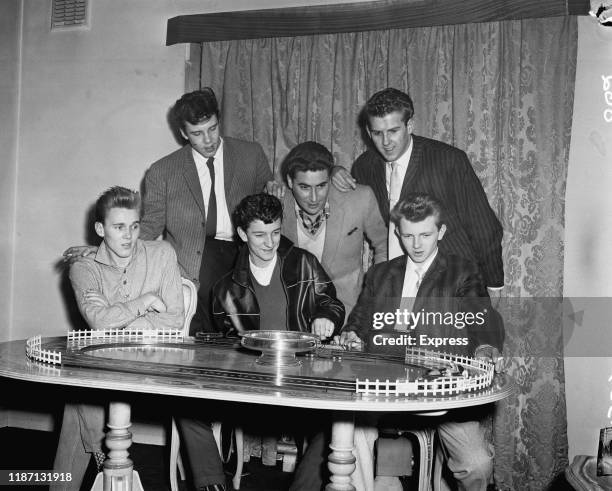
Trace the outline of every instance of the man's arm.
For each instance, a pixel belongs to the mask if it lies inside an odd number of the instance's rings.
[[[388,258],[388,230],[380,213],[379,207],[373,192],[369,186],[366,186],[366,202],[365,206],[366,214],[364,218],[364,227],[365,233],[371,245],[374,249],[374,263],[385,262]]]
[[[91,329],[98,330],[117,328],[124,328],[145,315],[150,308],[154,307],[157,301],[162,301],[152,293],[147,293],[137,298],[124,302],[110,304],[102,292],[93,265],[86,259],[78,259],[71,265],[69,275],[79,309]]]
[[[142,214],[140,238],[144,240],[154,240],[163,233],[166,225],[166,193],[164,180],[160,174],[160,170],[154,165],[145,172],[144,185],[144,192],[142,202],[143,213]]]
[[[146,320],[151,328],[166,328],[181,329],[184,324],[184,305],[181,278],[175,252],[171,245],[164,243],[163,249],[157,258],[146,266],[161,271],[161,275],[159,287],[155,293],[161,300],[165,306],[165,311],[161,312],[149,309],[142,320]]]
[[[256,177],[255,188],[260,192],[264,192],[268,183],[275,180],[266,156],[262,148],[258,143],[254,143],[254,156],[256,168]],[[238,167],[237,171],[239,172],[240,168]]]
[[[466,274],[456,293],[460,305],[458,311],[468,313],[473,313],[476,319],[483,319],[483,323],[472,323],[467,328],[470,345],[476,351],[482,346],[490,346],[501,352],[505,335],[502,318],[499,314],[492,306],[485,287],[482,277],[478,271],[474,270]]]
[[[345,308],[341,301],[337,299],[335,287],[325,271],[316,258],[313,255],[310,260],[313,273],[315,300],[315,307],[313,320],[324,318],[330,320],[334,325],[334,333],[340,330],[345,317]],[[326,335],[330,337],[333,333]]]
[[[464,151],[457,151],[456,163],[454,165],[457,175],[456,183],[454,183],[457,213],[469,237],[479,265],[483,272],[487,286],[492,288],[503,287],[504,283],[502,252],[503,229],[497,217],[491,208],[481,182],[472,167]]]
[[[342,333],[354,332],[361,340],[365,339],[366,335],[372,328],[372,316],[374,307],[375,291],[374,270],[372,267],[366,274],[363,287],[356,304],[348,317],[346,325],[342,329]]]

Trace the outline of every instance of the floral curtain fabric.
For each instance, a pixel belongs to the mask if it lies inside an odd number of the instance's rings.
[[[505,301],[499,306],[506,323],[505,366],[519,386],[515,395],[497,405],[493,422],[496,451],[496,481],[503,490],[543,490],[567,464],[567,447],[561,312],[538,299],[560,299],[562,292],[564,235],[564,202],[570,139],[577,40],[576,17],[553,18],[300,37],[202,43],[201,60],[188,66],[188,80],[200,79],[200,85],[213,87],[221,103],[223,134],[260,142],[275,170],[289,150],[298,143],[313,139],[329,147],[338,163],[348,168],[365,147],[357,115],[370,94],[391,85],[409,93],[415,104],[416,134],[441,140],[466,151],[504,228]]]

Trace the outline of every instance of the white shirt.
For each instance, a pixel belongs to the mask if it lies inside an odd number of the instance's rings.
[[[267,286],[270,284],[272,275],[279,255],[275,254],[274,258],[268,263],[263,267],[256,266],[252,261],[249,255],[249,262],[250,270],[252,274],[258,283],[263,286]]]
[[[388,261],[404,254],[399,238],[395,235],[395,224],[390,220],[388,232]],[[396,161],[398,168],[399,178],[403,184],[408,167],[413,147],[413,141],[412,137],[408,148]],[[385,175],[387,192],[389,198],[393,162],[387,162],[385,168]],[[396,203],[397,202],[390,202],[390,211]]]
[[[437,247],[434,253],[422,263],[414,263],[408,255],[402,291],[402,298],[413,298],[417,296],[417,293],[423,278],[437,255],[438,250]]]
[[[215,175],[215,190],[217,213],[217,222],[215,238],[228,241],[233,240],[234,230],[228,210],[225,193],[224,181],[223,154],[223,139],[214,156],[213,164]],[[192,154],[196,166],[202,192],[205,209],[208,215],[208,205],[211,189],[211,183],[210,174],[206,163],[208,159],[192,148]]]

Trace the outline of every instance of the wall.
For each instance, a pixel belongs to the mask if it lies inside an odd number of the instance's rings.
[[[14,281],[2,286],[9,289],[9,295],[0,295],[3,300],[13,295],[13,316],[3,338],[19,339],[36,334],[51,335],[64,333],[72,318],[67,307],[71,305],[70,291],[56,265],[62,251],[69,245],[85,243],[87,235],[85,213],[99,192],[114,184],[137,188],[148,165],[177,147],[165,120],[167,109],[183,93],[185,45],[165,47],[166,20],[176,15],[228,9],[276,7],[280,2],[239,0],[219,2],[148,0],[129,1],[92,1],[91,29],[51,33],[48,26],[50,1],[24,1],[21,96],[21,117],[17,142],[19,177],[17,184],[5,196],[16,193],[16,223]],[[300,2],[284,0],[282,4],[296,4]]]
[[[608,412],[612,404],[611,394],[612,384],[609,379],[612,375],[612,337],[610,323],[612,316],[612,262],[610,258],[612,237],[612,27],[602,27],[591,17],[580,17],[579,22],[579,38],[572,134],[566,201],[564,295],[572,302],[572,310],[577,313],[576,322],[566,328],[565,370],[569,452],[570,461],[578,454],[596,455],[599,429],[605,426],[612,426],[611,417]],[[609,76],[609,91],[606,97],[602,76]],[[604,112],[608,109],[608,123],[604,118]]]
[[[13,260],[15,197],[17,159],[19,82],[20,66],[21,2],[17,0],[10,0],[0,3],[0,115],[0,147],[2,151],[0,155],[0,223],[4,224],[3,232],[0,236],[0,284],[2,289],[0,293],[0,341],[6,340],[9,336],[11,305],[11,286],[13,277],[12,258]]]
[[[69,309],[74,306],[70,288],[57,265],[62,251],[68,246],[85,243],[88,235],[86,212],[101,191],[114,184],[138,188],[147,165],[178,147],[165,121],[167,110],[184,91],[185,45],[165,47],[166,19],[179,15],[229,10],[324,4],[329,0],[129,0],[91,0],[91,27],[86,30],[49,32],[50,0],[1,0],[0,5],[0,115],[0,222],[4,225],[0,238],[0,341],[25,338],[37,334],[45,336],[63,334],[79,316]],[[50,420],[46,415],[13,412],[8,415],[0,407],[0,426],[10,425],[49,428]]]

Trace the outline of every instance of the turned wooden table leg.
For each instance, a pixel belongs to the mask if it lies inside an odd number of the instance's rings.
[[[351,475],[355,469],[355,458],[353,454],[354,438],[354,415],[351,413],[339,413],[334,415],[334,420],[332,424],[332,434],[330,447],[332,451],[328,458],[328,468],[331,474],[330,483],[325,487],[326,491],[355,491],[355,487],[351,483]]]
[[[132,479],[133,463],[129,456],[128,449],[131,445],[132,441],[132,436],[128,429],[131,425],[130,417],[131,409],[129,404],[122,402],[111,402],[109,405],[109,419],[108,426],[109,430],[106,436],[105,442],[106,446],[109,450],[108,457],[104,463],[103,474],[104,478],[103,483],[104,490],[123,491],[132,491]]]

